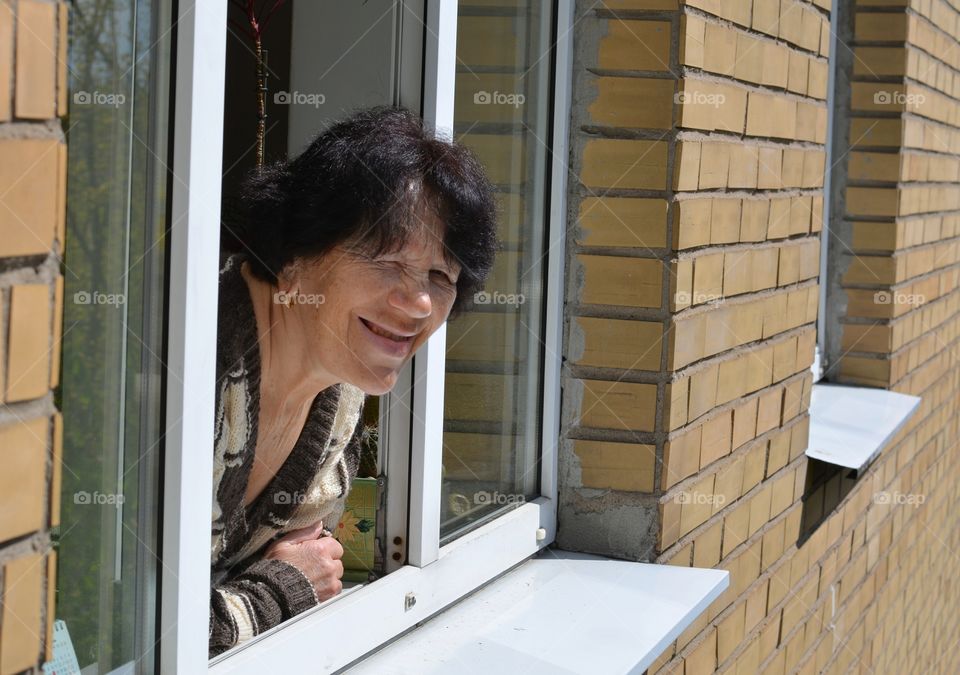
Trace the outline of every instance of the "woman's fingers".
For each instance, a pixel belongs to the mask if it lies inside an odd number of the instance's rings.
[[[320,535],[323,529],[323,522],[322,520],[309,526],[292,531],[288,533],[283,537],[277,540],[276,543],[284,543],[295,544],[317,539]]]

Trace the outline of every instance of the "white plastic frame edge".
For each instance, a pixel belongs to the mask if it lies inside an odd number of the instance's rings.
[[[181,421],[168,426],[165,470],[163,586],[161,624],[161,672],[193,672],[207,662],[209,582],[208,540],[205,528],[191,529],[180,516],[190,513],[190,522],[209,522],[211,507],[208,491],[213,461],[209,453],[188,454],[188,446],[208,447],[212,441],[213,393],[197,398],[215,378],[214,353],[204,353],[204,345],[215,344],[217,287],[215,271],[208,261],[219,258],[219,212],[211,206],[219,203],[223,98],[209,92],[222,92],[225,62],[225,35],[214,27],[224,26],[226,2],[204,4],[200,21],[189,4],[181,8],[178,26],[178,61],[174,169],[185,181],[174,187],[173,223],[186,219],[192,227],[173,229],[170,300],[170,369],[185,374],[182,381],[169,383],[167,418]],[[211,669],[216,672],[255,672],[280,666],[340,668],[354,661],[537,552],[554,540],[556,525],[556,459],[559,410],[559,361],[548,356],[559,353],[562,316],[563,227],[565,220],[567,122],[572,56],[568,32],[573,12],[572,0],[559,0],[557,20],[558,29],[550,215],[559,238],[550,247],[546,339],[548,355],[544,373],[544,458],[542,464],[542,497],[500,517],[437,551],[436,561],[424,567],[409,565],[372,584],[335,598],[216,661]],[[314,638],[352,620],[368,627],[370,615],[381,616],[375,634],[342,640],[335,652],[327,648],[323,664],[319,663]],[[452,16],[455,37],[456,0],[440,0],[428,16],[433,25]],[[434,32],[438,59],[446,53],[439,36],[449,31]],[[408,610],[404,609],[404,598],[412,591],[418,602]],[[546,530],[546,536],[537,541],[537,528]]]

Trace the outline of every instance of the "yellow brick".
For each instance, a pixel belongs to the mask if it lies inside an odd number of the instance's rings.
[[[739,233],[741,214],[741,199],[721,199],[713,199],[713,205],[711,215],[710,243],[715,244],[737,243],[739,239]]]
[[[583,303],[640,307],[661,307],[662,268],[659,260],[607,256],[579,255],[578,259],[584,271],[584,281],[580,299]]]
[[[744,199],[742,202],[740,236],[740,242],[756,242],[763,241],[766,237],[767,222],[769,213],[769,202],[764,199]]]
[[[679,250],[709,244],[710,238],[713,199],[685,199],[677,201],[674,207],[674,247]]]
[[[779,286],[797,282],[799,275],[800,249],[796,246],[788,246],[781,247],[779,253],[778,280],[777,282]]]
[[[903,46],[893,47],[870,47],[858,46],[854,48],[853,71],[855,75],[869,75],[874,77],[883,76],[902,76],[906,74],[906,51]]]
[[[652,322],[581,317],[575,317],[574,321],[580,326],[584,339],[584,349],[582,357],[573,361],[579,365],[616,368],[630,370],[658,370],[660,365],[660,344],[663,324]]]
[[[599,45],[598,68],[616,70],[636,70],[669,71],[671,23],[663,21],[617,20],[607,21],[607,30]]]
[[[680,528],[681,537],[706,521],[712,513],[712,500],[715,475],[710,475],[695,483],[687,492],[690,498],[681,505]]]
[[[763,42],[746,33],[738,32],[736,38],[736,60],[734,76],[738,79],[759,84],[762,78],[763,58]]]
[[[807,233],[810,229],[812,217],[811,210],[811,205],[812,201],[810,197],[802,196],[790,198],[790,215],[787,234],[790,235]]]
[[[664,417],[666,421],[667,430],[671,431],[685,424],[687,419],[687,410],[689,381],[687,377],[676,382],[666,384],[665,402],[667,407],[664,413]]]
[[[798,43],[803,48],[813,52],[817,52],[820,44],[821,23],[825,21],[818,12],[808,7],[803,7],[802,11],[801,34]]]
[[[579,221],[582,235],[578,240],[579,244],[586,246],[661,248],[666,246],[666,227],[667,203],[665,199],[651,198],[589,197],[580,202]]]
[[[664,445],[664,457],[661,475],[661,489],[666,490],[685,478],[694,474],[699,468],[700,447],[702,435],[702,427],[698,426],[694,429],[686,430],[681,434],[667,441]]]
[[[654,431],[657,385],[589,380],[583,380],[583,397],[580,418],[580,425],[585,427],[641,431]]]
[[[12,560],[6,563],[3,570],[3,599],[2,614],[3,630],[0,636],[0,672],[13,673],[36,667],[40,651],[41,613],[43,555],[34,554]]]
[[[26,284],[12,287],[10,295],[9,333],[7,373],[6,402],[23,401],[41,397],[49,391],[51,356],[50,352],[51,318],[50,289],[44,284]]]
[[[907,16],[903,14],[878,14],[857,12],[855,16],[854,37],[856,41],[904,41],[907,37]]]
[[[747,96],[747,92],[740,87],[718,83],[716,87],[715,110],[715,129],[738,133],[742,133],[744,129]]]
[[[14,22],[12,4],[0,3],[0,45],[4,45],[0,50],[0,122],[9,120],[11,116],[11,63],[13,39],[13,26]]]
[[[753,349],[750,353],[750,367],[748,370],[747,391],[757,391],[769,385],[772,381],[773,348],[768,346],[763,348]]]
[[[712,72],[724,75],[733,76],[736,68],[736,56],[737,48],[736,33],[733,29],[714,23],[707,23],[705,28],[704,47],[704,67]]]
[[[18,118],[48,119],[56,116],[56,77],[58,69],[56,61],[57,9],[55,4],[30,0],[22,0],[18,3],[15,65],[16,71],[15,111]]]
[[[760,399],[757,411],[757,433],[758,435],[770,430],[780,424],[780,399],[782,395],[780,389],[775,388],[760,395]]]
[[[728,252],[724,255],[723,282],[723,297],[729,297],[751,291],[753,272],[752,266],[753,260],[753,252],[748,250]]]
[[[581,179],[586,186],[593,188],[649,189],[662,190],[666,188],[666,159],[667,143],[658,141],[613,139],[594,139],[587,142],[584,151]]]
[[[715,363],[698,371],[690,377],[690,388],[688,408],[688,421],[692,421],[711,409],[715,406],[718,374],[718,367]]]
[[[681,505],[678,501],[671,499],[667,499],[659,504],[660,519],[659,546],[661,551],[671,545],[679,539],[680,535],[680,523]]]
[[[678,125],[683,128],[709,131],[714,130],[718,115],[718,85],[712,82],[687,78],[678,83],[679,92],[677,96],[679,111]]]
[[[746,393],[747,371],[750,365],[749,355],[740,355],[735,358],[722,362],[719,367],[717,394],[717,405],[723,404],[741,396]]]
[[[724,528],[722,549],[722,557],[726,558],[727,555],[735,548],[747,540],[748,532],[750,506],[749,502],[744,502],[731,510],[724,516]]]
[[[900,175],[900,154],[865,152],[850,152],[848,174],[851,179],[860,180],[871,180],[891,182],[898,182]]]
[[[811,60],[808,67],[807,95],[817,99],[825,100],[827,96],[828,78],[828,65],[826,61],[815,61]]]
[[[769,485],[762,488],[750,501],[750,519],[749,534],[751,536],[761,529],[770,519],[770,510],[771,490]]]
[[[700,459],[700,468],[704,468],[729,454],[731,447],[731,411],[726,411],[703,423]]]
[[[801,187],[806,188],[817,188],[823,186],[824,172],[825,153],[817,150],[809,150],[804,153],[803,164],[803,175]]]
[[[685,66],[704,68],[704,54],[705,22],[700,17],[684,13],[681,17],[679,62]]]
[[[763,33],[776,36],[779,32],[779,2],[776,0],[753,0],[753,7],[751,25],[754,29]]]
[[[729,144],[720,142],[703,142],[701,148],[699,182],[699,189],[724,188],[727,184],[729,159]]]
[[[0,440],[4,449],[4,471],[0,476],[0,510],[5,516],[0,522],[0,542],[31,533],[43,527],[43,503],[48,430],[47,418],[39,418],[23,422],[18,422],[0,427]]]
[[[769,444],[766,473],[768,477],[786,465],[789,460],[790,446],[790,431],[784,431],[770,439]]]
[[[714,492],[717,497],[714,504],[713,513],[715,514],[727,506],[732,504],[740,497],[744,470],[744,461],[742,457],[737,457],[718,471],[715,478]]]
[[[761,568],[765,570],[769,568],[773,563],[777,561],[783,552],[784,542],[784,521],[782,520],[762,535],[762,547]]]
[[[690,306],[692,299],[693,260],[689,258],[670,262],[671,274],[671,300],[670,307],[673,312],[679,311]]]
[[[790,228],[791,204],[791,198],[775,198],[770,200],[770,210],[766,235],[767,239],[776,239],[788,236]]]
[[[746,493],[758,484],[763,479],[766,452],[765,443],[754,443],[745,453],[742,492]]]
[[[52,248],[58,216],[57,209],[58,153],[58,142],[54,140],[28,139],[1,139],[0,144],[0,155],[5,159],[0,164],[0,193],[3,205],[0,209],[0,230],[3,234],[3,239],[0,243],[0,256],[46,255]]]
[[[763,45],[763,62],[761,84],[765,86],[774,86],[780,88],[786,88],[789,72],[789,58],[790,50],[781,44],[765,41]]]
[[[722,529],[723,524],[721,520],[717,520],[714,524],[701,534],[694,540],[693,563],[693,567],[712,568],[720,561],[720,552]]]
[[[727,617],[720,621],[717,628],[718,636],[718,659],[721,663],[727,659],[740,644],[743,640],[745,612],[745,604],[740,602]]]
[[[758,157],[758,189],[779,189],[783,187],[782,178],[782,152],[780,148],[766,147],[760,147]]]
[[[706,638],[701,641],[683,660],[684,666],[684,673],[691,675],[699,675],[713,673],[717,666],[716,654],[717,630],[710,630]],[[650,672],[654,672],[651,668]]]
[[[701,142],[683,141],[676,144],[675,161],[673,181],[673,186],[675,190],[681,191],[696,190],[698,186],[700,168]]]
[[[766,607],[767,601],[768,581],[764,581],[753,590],[746,599],[745,620],[745,631],[749,634],[766,616]]]
[[[587,109],[592,124],[628,128],[642,128],[669,129],[672,125],[672,109],[674,97],[674,84],[673,80],[618,77],[599,77],[597,81],[597,97]],[[502,108],[506,106],[484,106],[488,108]]]
[[[723,253],[714,253],[700,256],[694,259],[692,305],[701,304],[721,298],[723,286]]]
[[[656,449],[653,445],[580,440],[575,440],[574,449],[580,461],[581,483],[583,487],[590,488],[620,490],[635,492],[651,492],[654,488],[654,472]]]
[[[731,148],[727,185],[731,188],[756,188],[758,179],[758,169],[759,147],[755,145],[736,145]]]
[[[736,449],[752,439],[756,436],[756,425],[758,402],[757,398],[753,398],[748,401],[736,407],[734,413],[732,447]]]
[[[765,247],[758,249],[754,249],[750,252],[753,259],[751,283],[750,291],[762,290],[775,287],[777,284],[777,279],[779,259],[779,249],[776,247]]]
[[[788,508],[795,501],[793,500],[795,471],[790,471],[773,480],[771,498],[771,517],[778,515]]]
[[[781,174],[782,183],[784,187],[799,187],[802,181],[803,169],[803,162],[804,150],[795,148],[785,148],[782,155]]]

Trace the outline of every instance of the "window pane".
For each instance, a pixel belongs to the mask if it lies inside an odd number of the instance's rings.
[[[79,0],[71,5],[69,55],[70,103],[67,121],[68,173],[63,360],[60,397],[63,420],[62,520],[59,531],[56,618],[64,621],[83,672],[107,672],[137,662],[136,670],[152,670],[155,629],[159,499],[158,490],[161,396],[165,247],[168,72],[170,58],[169,3],[162,0]]]
[[[448,324],[443,464],[444,480],[441,517],[441,540],[448,540],[490,518],[498,511],[539,495],[540,420],[542,407],[543,307],[547,217],[547,163],[550,131],[552,59],[552,3],[526,2],[459,4],[455,109],[455,136],[479,156],[497,190],[502,248],[485,291],[473,298],[473,308]]]

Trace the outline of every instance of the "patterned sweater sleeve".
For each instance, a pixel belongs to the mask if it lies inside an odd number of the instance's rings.
[[[216,656],[268,630],[316,605],[319,601],[311,583],[297,567],[282,560],[257,558],[235,573],[211,587],[209,626],[209,658]],[[359,420],[341,459],[348,478],[348,486],[357,474],[363,434],[362,405]],[[349,486],[337,503],[329,517],[334,526],[340,521]]]
[[[299,569],[283,561],[272,559],[261,559],[250,564],[242,572],[211,589],[210,614],[209,658],[213,657],[279,624],[316,605],[319,601],[312,585]]]

